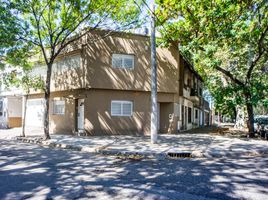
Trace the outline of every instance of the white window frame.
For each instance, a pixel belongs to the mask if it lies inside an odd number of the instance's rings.
[[[111,116],[125,116],[129,117],[133,115],[133,101],[126,101],[112,100],[111,103]],[[120,103],[121,105],[120,104],[121,108],[121,112],[120,114],[114,113],[112,111],[112,107],[113,103]],[[131,113],[130,115],[124,114],[123,109],[123,104],[130,104],[131,106]]]
[[[65,113],[65,100],[63,99],[54,99],[53,102],[53,115],[64,115]],[[63,105],[64,106],[63,111],[64,112],[57,112],[57,110],[55,109],[57,105]],[[54,104],[57,102],[59,102],[59,104]]]
[[[112,54],[112,66],[113,68],[122,69],[127,69],[131,70],[134,69],[135,63],[135,58],[133,54]],[[114,59],[118,58],[116,59],[122,59],[121,63],[123,64],[120,66],[115,66],[114,63]],[[132,59],[132,67],[128,67],[125,65],[126,59]]]

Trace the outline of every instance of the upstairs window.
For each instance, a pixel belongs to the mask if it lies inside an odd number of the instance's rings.
[[[63,100],[54,100],[53,103],[53,114],[58,115],[64,115],[65,111],[65,101]]]
[[[202,92],[203,92],[201,87],[200,89],[199,87],[199,95],[202,96],[203,95]]]
[[[112,57],[112,67],[116,68],[125,69],[134,69],[134,55],[122,54],[113,54]]]
[[[133,108],[133,102],[131,101],[112,101],[111,104],[111,115],[114,116],[132,116]]]

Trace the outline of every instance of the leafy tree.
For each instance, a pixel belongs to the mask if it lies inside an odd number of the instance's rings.
[[[25,96],[23,117],[22,128],[22,137],[25,137],[25,125],[27,109],[27,103],[29,95],[31,91],[32,90],[36,91],[39,90],[44,91],[44,80],[40,77],[42,76],[35,76],[30,74],[31,70],[28,68],[26,71],[25,68],[17,67],[19,68],[13,67],[13,70],[9,72],[4,74],[3,79],[3,84],[7,90],[8,89],[14,87],[23,89]],[[22,71],[22,73],[18,73],[18,71]]]
[[[36,50],[40,52],[47,67],[44,95],[45,99],[44,128],[45,139],[49,139],[49,109],[50,87],[52,68],[54,62],[58,55],[71,45],[78,41],[84,36],[90,32],[98,28],[105,28],[109,27],[110,29],[129,28],[138,21],[139,9],[140,1],[128,0],[95,0],[93,1],[83,0],[11,0],[9,4],[6,3],[9,10],[6,12],[13,14],[16,18],[14,24],[8,24],[4,27],[9,30],[11,25],[13,29],[7,31],[11,32],[12,37],[7,37],[5,43],[11,43],[18,40],[12,46],[13,49],[19,49],[31,46]],[[6,2],[5,0],[2,0],[1,3]]]
[[[254,136],[254,117],[253,106],[258,104],[263,98],[267,98],[267,93],[268,89],[266,81],[267,75],[268,41],[268,5],[267,0],[249,0],[247,1],[241,0],[184,0],[178,1],[172,0],[159,0],[158,14],[159,23],[164,26],[162,32],[165,42],[178,42],[181,48],[188,52],[189,59],[197,65],[199,71],[219,72],[230,81],[228,91],[235,96],[234,104],[239,103],[246,105],[248,116],[248,122],[249,136]],[[208,77],[214,73],[205,76]]]
[[[39,90],[44,91],[44,81],[41,76],[33,76],[27,71],[24,75],[20,80],[21,85],[25,93],[24,111],[23,114],[24,114],[23,118],[22,129],[22,137],[25,137],[25,130],[27,109],[27,105],[28,99],[31,89],[35,90],[35,91]]]
[[[25,66],[27,57],[26,55],[31,48],[30,44],[23,43],[23,42],[17,39],[17,38],[20,34],[20,30],[17,26],[18,20],[17,22],[17,18],[15,15],[12,11],[11,7],[8,1],[3,1],[1,0],[0,3],[0,69],[3,69],[6,64],[10,62],[12,63],[10,64],[19,64]]]

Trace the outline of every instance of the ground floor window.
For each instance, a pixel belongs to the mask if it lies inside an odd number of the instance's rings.
[[[188,123],[192,123],[192,108],[188,107]]]
[[[195,113],[195,119],[198,119],[198,110],[196,108]]]
[[[65,111],[65,101],[63,100],[54,100],[53,103],[53,114],[58,115],[64,115]]]
[[[114,116],[132,116],[133,108],[133,102],[131,101],[112,101],[111,104],[111,115]]]

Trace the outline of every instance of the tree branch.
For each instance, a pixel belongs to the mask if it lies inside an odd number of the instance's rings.
[[[33,40],[29,40],[21,36],[20,35],[17,39],[17,40],[21,40],[27,42],[32,43],[37,46],[39,46],[41,45],[37,42]]]
[[[247,75],[247,79],[250,80],[251,78],[252,72],[258,61],[259,61],[263,54],[266,49],[263,46],[263,42],[268,33],[268,25],[266,28],[261,35],[261,36],[258,42],[258,55],[251,64],[248,70]]]
[[[245,84],[241,81],[233,76],[233,74],[231,74],[231,72],[224,69],[218,66],[216,66],[215,69],[221,72],[228,77],[235,83],[240,86],[244,86]]]
[[[39,45],[42,51],[46,64],[48,64],[48,59],[43,45],[40,31],[40,16],[38,19],[35,9],[33,7],[32,3],[31,5],[31,8],[36,22],[38,35],[40,45],[39,43]]]

